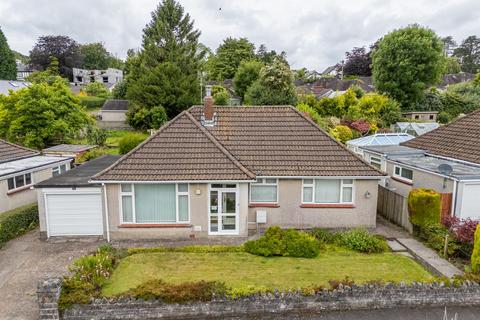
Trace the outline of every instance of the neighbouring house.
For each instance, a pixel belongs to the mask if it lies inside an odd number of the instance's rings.
[[[324,69],[319,75],[320,76],[335,76],[337,75],[337,71],[338,65],[333,65]]]
[[[110,99],[106,100],[101,110],[99,119],[97,123],[100,127],[105,128],[119,129],[122,128],[131,128],[126,122],[126,114],[128,110],[129,103],[128,100]]]
[[[436,122],[437,117],[438,113],[437,111],[413,111],[409,112],[406,112],[402,114],[404,118],[412,119],[425,122]]]
[[[117,155],[106,155],[96,159],[91,160],[72,169],[65,173],[53,177],[36,184],[37,196],[39,211],[41,237],[44,238],[48,236],[85,235],[102,236],[104,232],[104,223],[102,189],[101,185],[89,183],[89,181],[93,176],[111,165],[121,157]]]
[[[440,126],[438,123],[434,122],[426,122],[422,123],[414,122],[398,122],[396,123],[391,125],[391,131],[397,133],[407,133],[415,137],[420,136],[426,133],[438,128]]]
[[[389,148],[380,146],[376,147],[364,147],[365,158],[371,163],[380,160],[380,165],[383,171],[387,172],[389,177],[385,186],[406,197],[412,188],[431,188],[440,193],[448,195],[451,199],[451,213],[460,218],[471,218],[480,219],[480,174],[480,137],[478,133],[480,129],[480,109],[466,116],[421,136],[403,143],[399,146]]]
[[[70,169],[70,162],[74,159],[67,157],[58,157],[42,156],[38,151],[19,146],[0,139],[0,213],[25,205],[36,202],[36,195],[35,191],[31,189],[34,184],[49,178],[59,173]]]
[[[42,154],[49,156],[57,156],[74,158],[76,160],[85,153],[92,149],[96,148],[96,145],[88,145],[68,144],[62,144],[54,146],[42,150]]]
[[[15,91],[28,87],[29,83],[27,82],[22,81],[4,80],[0,80],[0,94],[6,95],[10,95],[10,90]]]
[[[103,232],[107,239],[176,238],[230,236],[245,237],[249,234],[272,225],[299,228],[323,227],[330,228],[359,227],[374,227],[376,223],[376,211],[378,182],[385,175],[357,157],[332,138],[307,117],[290,106],[251,106],[227,107],[213,106],[213,98],[207,95],[204,106],[194,106],[183,112],[159,129],[154,135],[116,162],[90,179],[91,183],[102,185],[104,218]],[[66,208],[63,216],[66,230],[80,223],[70,217]],[[83,227],[88,228],[89,220],[83,220]],[[48,232],[45,226],[40,231]]]
[[[85,69],[73,68],[73,81],[75,85],[81,84],[85,84],[93,82],[97,82],[107,84],[115,84],[123,80],[123,71],[118,69],[110,68],[103,70],[89,70]]]
[[[17,80],[22,81],[23,81],[35,71],[27,64],[26,64],[19,60],[16,60],[17,70]]]
[[[362,137],[355,139],[350,140],[346,142],[347,148],[357,154],[363,157],[363,151],[362,147],[371,146],[383,146],[398,145],[402,142],[404,142],[414,138],[414,137],[406,133],[378,133],[371,135]]]

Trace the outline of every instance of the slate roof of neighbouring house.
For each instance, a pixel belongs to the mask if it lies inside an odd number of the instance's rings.
[[[286,177],[325,176],[366,176],[379,177],[383,174],[353,154],[318,127],[315,123],[291,106],[214,107],[218,122],[213,126],[205,126],[201,124],[203,106],[195,106],[182,113],[160,129],[155,135],[121,159],[115,164],[98,175],[92,180],[113,181],[140,181],[251,180],[258,176]]]
[[[480,164],[480,109],[479,109],[449,124],[445,125],[407,142],[402,143],[402,145],[410,147],[423,149],[432,154]]]
[[[102,111],[128,111],[128,104],[129,104],[128,100],[114,99],[109,99],[108,101],[107,99],[102,107]]]
[[[105,155],[98,158],[87,162],[76,167],[66,172],[43,181],[35,185],[36,188],[44,188],[67,187],[89,187],[93,185],[89,183],[90,178],[101,171],[105,169],[111,165],[122,156],[116,155]]]
[[[0,139],[0,163],[8,162],[28,157],[31,157],[39,154],[38,151],[21,146],[14,144],[4,140]]]

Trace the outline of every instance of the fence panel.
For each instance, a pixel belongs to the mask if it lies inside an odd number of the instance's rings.
[[[379,185],[378,200],[377,209],[377,213],[386,219],[404,228],[411,233],[413,232],[413,227],[409,220],[407,199],[403,196],[392,191]]]

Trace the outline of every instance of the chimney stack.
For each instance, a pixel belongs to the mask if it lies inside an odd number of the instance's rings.
[[[213,106],[214,102],[211,93],[212,86],[207,84],[206,89],[206,95],[204,99],[204,119],[205,123],[214,123],[214,113]]]

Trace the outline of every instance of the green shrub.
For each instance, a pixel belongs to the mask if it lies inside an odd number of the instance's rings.
[[[96,145],[101,147],[105,146],[107,137],[107,130],[105,129],[94,126],[89,126],[87,129],[87,139],[89,144]]]
[[[139,286],[126,292],[124,296],[139,298],[146,300],[158,299],[166,303],[184,303],[196,301],[211,301],[216,296],[226,296],[227,288],[224,283],[213,281],[188,282],[179,284],[175,284],[167,283],[161,280],[157,279],[146,282]]]
[[[99,109],[102,107],[106,100],[105,98],[92,96],[79,96],[80,104],[86,108],[87,109]]]
[[[123,155],[129,152],[137,146],[146,139],[146,135],[139,133],[137,133],[133,132],[135,133],[130,133],[121,138],[119,142],[119,153]]]
[[[229,105],[230,97],[230,96],[227,91],[222,91],[217,93],[213,96],[214,100],[214,104],[216,105],[223,106]]]
[[[37,227],[39,222],[38,213],[38,208],[36,204],[34,205],[29,205],[17,208],[13,210],[0,214],[0,248],[8,241],[17,237]]]
[[[286,246],[285,256],[296,257],[312,258],[317,257],[320,251],[320,247],[318,242],[314,237],[309,234],[305,232],[300,232],[296,230],[291,229],[285,231],[284,235],[284,239]]]
[[[445,237],[450,234],[448,229],[440,223],[432,223],[418,228],[417,235],[421,238],[426,242],[427,246],[438,252],[439,254],[443,255],[445,246]],[[447,255],[450,256],[456,255],[461,246],[454,238],[453,236],[449,236],[447,246]]]
[[[310,230],[310,234],[316,238],[319,241],[326,244],[331,244],[335,243],[336,239],[338,238],[337,234],[329,231],[325,229],[317,228],[312,228],[314,229]]]
[[[76,162],[78,163],[82,163],[87,161],[95,159],[104,155],[109,154],[106,148],[95,148],[90,150],[89,150],[81,155],[81,156],[77,158]]]
[[[367,231],[363,229],[354,229],[339,234],[337,242],[341,245],[349,249],[361,252],[368,253],[379,253],[384,252],[388,250],[388,246],[385,240],[371,234]]]
[[[472,269],[474,273],[480,273],[480,225],[478,225],[475,234],[474,247],[471,259]]]
[[[410,218],[410,222],[414,225],[422,227],[432,224],[440,224],[441,208],[441,195],[432,189],[414,189],[409,193],[408,200],[408,206]]]
[[[450,122],[451,120],[451,115],[444,111],[441,111],[437,116],[437,120],[439,123],[446,124]]]
[[[112,95],[110,93],[103,83],[95,82],[91,82],[86,85],[83,89],[83,90],[88,96],[92,96],[104,98],[108,98]]]
[[[246,252],[256,255],[269,257],[270,256],[286,256],[312,258],[318,256],[320,249],[318,241],[312,236],[304,232],[300,232],[292,229],[288,230],[283,230],[277,226],[272,226],[266,230],[265,235],[256,240],[247,241],[244,245],[244,248]]]

